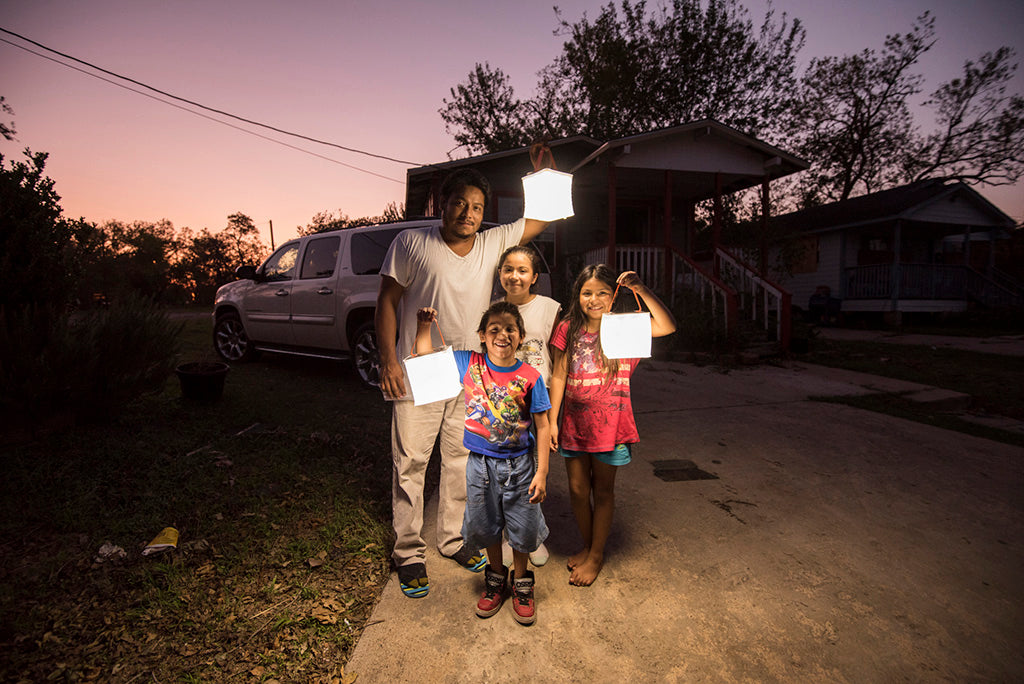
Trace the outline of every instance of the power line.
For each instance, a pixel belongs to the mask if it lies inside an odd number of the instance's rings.
[[[410,166],[425,166],[424,164],[373,153],[322,140],[276,127],[243,117],[190,100],[159,89],[129,77],[124,76],[51,48],[10,30],[0,27],[0,31],[30,43],[42,49],[121,80],[128,82],[178,101],[249,124],[308,141],[363,155]],[[33,51],[9,41],[2,41],[67,67],[72,68],[105,81],[114,83],[103,78]],[[181,108],[194,114],[202,116],[199,112]],[[167,104],[173,104],[157,98],[152,98]],[[140,94],[146,94],[126,87],[127,89]],[[122,87],[121,84],[113,83]]]
[[[35,51],[0,37],[0,42],[6,43],[29,53],[113,85],[181,110],[259,138],[327,161],[386,180],[401,184],[405,181],[390,177],[310,151],[305,149],[258,133],[188,108],[173,102],[169,102],[150,94],[85,70],[70,64],[64,63],[50,56]]]

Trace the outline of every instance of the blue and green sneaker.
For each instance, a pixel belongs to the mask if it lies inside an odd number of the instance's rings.
[[[453,560],[472,572],[481,572],[487,563],[487,560],[484,554],[479,551],[474,551],[463,545],[456,553],[446,557]]]

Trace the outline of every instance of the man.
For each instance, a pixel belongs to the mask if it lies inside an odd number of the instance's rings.
[[[490,191],[489,182],[476,170],[464,169],[449,174],[441,188],[442,226],[403,231],[392,244],[382,266],[375,324],[381,359],[381,389],[393,402],[392,438],[393,460],[393,522],[396,538],[393,555],[403,593],[414,598],[428,595],[429,583],[424,562],[426,545],[422,538],[424,477],[435,440],[440,433],[441,467],[438,497],[437,544],[441,554],[478,573],[486,564],[479,550],[463,548],[461,530],[466,497],[465,469],[469,451],[462,444],[465,414],[464,396],[416,407],[410,399],[400,359],[412,352],[416,329],[416,309],[429,306],[442,313],[437,319],[445,342],[457,349],[478,349],[480,340],[476,332],[479,319],[490,303],[491,287],[500,255],[507,247],[527,243],[546,229],[547,223],[526,218],[479,233]],[[397,348],[391,344],[398,336]]]

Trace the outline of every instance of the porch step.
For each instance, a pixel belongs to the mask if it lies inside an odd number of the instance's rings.
[[[737,361],[742,365],[755,365],[768,358],[773,358],[780,355],[780,347],[778,342],[769,342],[751,343],[738,352],[737,357]]]
[[[971,395],[950,390],[938,388],[929,388],[907,394],[903,397],[916,403],[927,405],[937,411],[951,412],[964,411],[970,406]]]

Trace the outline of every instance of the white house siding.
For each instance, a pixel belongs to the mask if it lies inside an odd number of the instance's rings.
[[[950,224],[957,226],[985,226],[994,225],[992,213],[983,211],[975,202],[963,197],[954,195],[951,199],[942,199],[923,206],[906,217],[910,220]]]
[[[807,309],[809,300],[819,286],[829,286],[832,297],[841,297],[842,268],[841,259],[842,251],[841,247],[842,235],[839,231],[818,234],[818,266],[816,272],[794,274],[788,277],[779,274],[775,274],[776,282],[791,293],[793,306],[803,310]]]
[[[615,161],[615,165],[620,168],[665,169],[692,172],[741,174],[758,177],[764,174],[765,154],[715,136],[705,136],[697,139],[674,136],[629,145]]]

